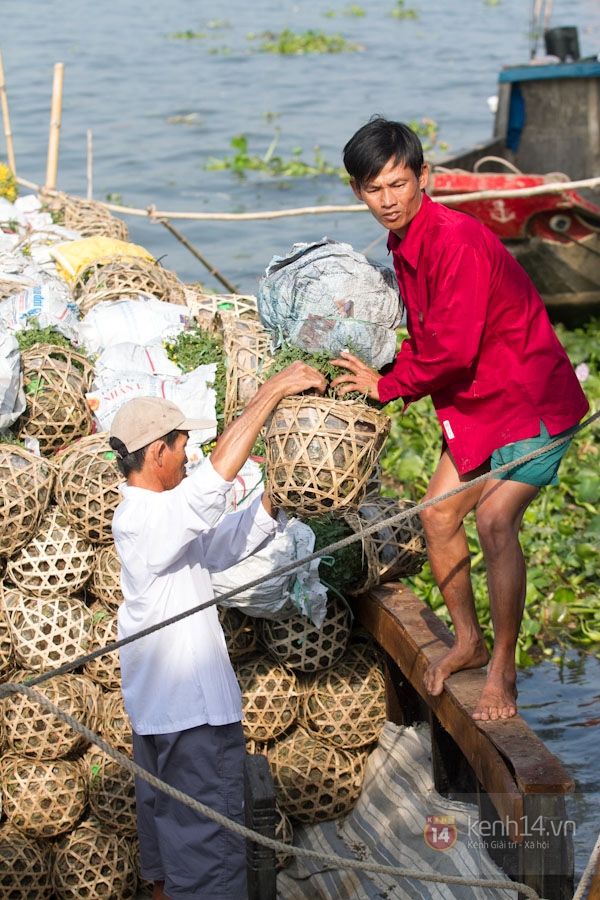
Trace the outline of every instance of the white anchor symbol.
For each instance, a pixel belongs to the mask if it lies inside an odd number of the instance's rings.
[[[509,212],[506,210],[505,201],[499,198],[492,203],[492,210],[490,213],[490,218],[496,221],[503,223],[508,222],[517,217],[514,211]]]

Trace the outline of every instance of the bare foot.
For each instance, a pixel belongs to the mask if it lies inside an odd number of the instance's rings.
[[[455,644],[448,652],[430,665],[424,675],[424,685],[428,693],[433,696],[439,696],[442,692],[445,679],[451,674],[460,670],[485,666],[489,660],[489,654],[483,641],[479,641],[474,645],[464,648],[459,647]]]
[[[516,676],[506,675],[502,672],[499,677],[495,677],[492,672],[488,672],[486,683],[473,715],[473,719],[485,721],[511,718],[517,714],[516,698],[517,700]]]

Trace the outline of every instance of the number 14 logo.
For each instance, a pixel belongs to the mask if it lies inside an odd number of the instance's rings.
[[[458,834],[454,816],[439,816],[434,815],[426,817],[426,824],[423,832],[425,841],[430,848],[441,851],[446,850],[453,846],[456,841]]]

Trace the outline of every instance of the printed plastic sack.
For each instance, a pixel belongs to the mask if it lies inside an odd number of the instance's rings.
[[[96,377],[95,390],[86,393],[86,398],[100,431],[109,431],[115,414],[125,402],[139,396],[149,396],[164,397],[176,403],[187,417],[215,420],[214,428],[190,432],[190,437],[202,444],[211,440],[216,436],[215,391],[211,386],[215,380],[216,362],[198,367],[190,372],[176,377],[162,377],[145,374],[125,373],[115,374],[113,379],[99,385]]]
[[[58,330],[77,346],[79,342],[79,311],[64,283],[55,278],[44,283],[11,295],[0,301],[0,327],[6,331],[15,332],[34,327],[30,319],[35,319],[39,328],[53,327]]]
[[[112,238],[100,236],[89,237],[56,245],[51,249],[51,254],[56,262],[58,274],[67,281],[73,281],[83,268],[96,260],[111,256],[132,257],[138,257],[154,261],[154,257],[142,246]]]
[[[349,349],[369,365],[377,369],[394,360],[396,349],[395,329],[401,324],[403,308],[395,275],[391,269],[369,260],[350,246],[324,237],[319,243],[295,244],[287,256],[273,258],[259,284],[257,299],[258,311],[263,326],[271,332],[275,348],[283,342],[310,352],[319,353],[326,351],[336,355],[342,350]]]
[[[309,526],[299,520],[292,518],[287,522],[284,530],[276,534],[269,543],[251,556],[222,572],[211,572],[212,586],[219,604],[224,607],[237,607],[247,615],[274,620],[284,619],[293,613],[299,613],[311,619],[316,627],[320,628],[325,617],[327,602],[327,590],[321,583],[318,575],[319,559],[314,560],[295,571],[280,575],[276,574],[279,569],[312,553],[314,549],[315,536]],[[241,587],[260,577],[267,579],[256,586],[243,590],[226,600],[218,600],[220,596],[237,587]],[[271,572],[273,577],[267,578]]]
[[[162,301],[140,293],[137,298],[125,297],[112,301],[102,301],[95,305],[84,317],[79,324],[78,337],[89,355],[99,355],[107,348],[115,345],[129,342],[144,345],[162,341],[166,337],[175,336],[193,324],[191,314],[183,306]]]
[[[19,347],[16,338],[12,334],[0,332],[0,431],[8,429],[26,409],[26,402],[22,384],[21,363]]]
[[[145,345],[129,342],[123,342],[106,348],[99,356],[95,363],[95,372],[94,385],[105,383],[115,378],[116,374],[130,373],[147,375],[176,377],[182,373],[179,367],[169,358],[165,349],[160,341]]]

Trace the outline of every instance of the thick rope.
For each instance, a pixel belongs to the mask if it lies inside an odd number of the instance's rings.
[[[476,879],[422,872],[346,858],[298,847],[264,836],[228,818],[149,773],[124,754],[112,747],[82,724],[55,705],[47,698],[30,688],[28,684],[0,683],[0,700],[10,695],[20,693],[52,712],[58,718],[99,748],[107,755],[132,774],[138,777],[199,813],[241,836],[276,852],[325,862],[328,868],[343,868],[383,874],[401,878],[430,882],[496,889],[513,890],[519,892],[531,900],[541,900],[536,891],[527,885],[511,881]]]
[[[597,866],[600,861],[600,836],[599,836],[577,888],[573,896],[572,900],[583,900],[586,891]],[[590,893],[589,900],[594,900],[594,898]]]
[[[95,201],[101,206],[122,216],[129,215],[140,217],[147,217],[153,222],[162,219],[180,219],[204,221],[245,221],[268,220],[305,215],[316,215],[346,213],[360,213],[369,212],[365,204],[315,206],[249,213],[207,213],[176,211],[160,211],[153,205],[140,209]],[[526,188],[507,190],[492,190],[431,197],[432,201],[444,204],[454,204],[476,200],[515,197],[525,197],[576,190],[584,188],[594,188],[600,186],[600,176],[576,181],[556,182]],[[52,196],[57,192],[48,190],[22,178],[17,178],[18,183],[47,196]]]
[[[453,489],[428,500],[407,508],[388,518],[363,527],[360,533],[350,535],[302,558],[280,567],[274,572],[270,572],[229,590],[212,599],[139,631],[125,638],[118,640],[49,671],[42,673],[29,681],[29,685],[36,685],[77,668],[100,656],[105,655],[170,625],[174,624],[196,613],[223,602],[268,580],[295,571],[316,559],[331,555],[335,552],[386,526],[391,526],[413,517],[422,510],[446,500],[464,491],[516,468],[522,464],[539,456],[571,440],[575,434],[587,427],[600,417],[600,410],[591,415],[568,434],[513,461],[464,483]]]

